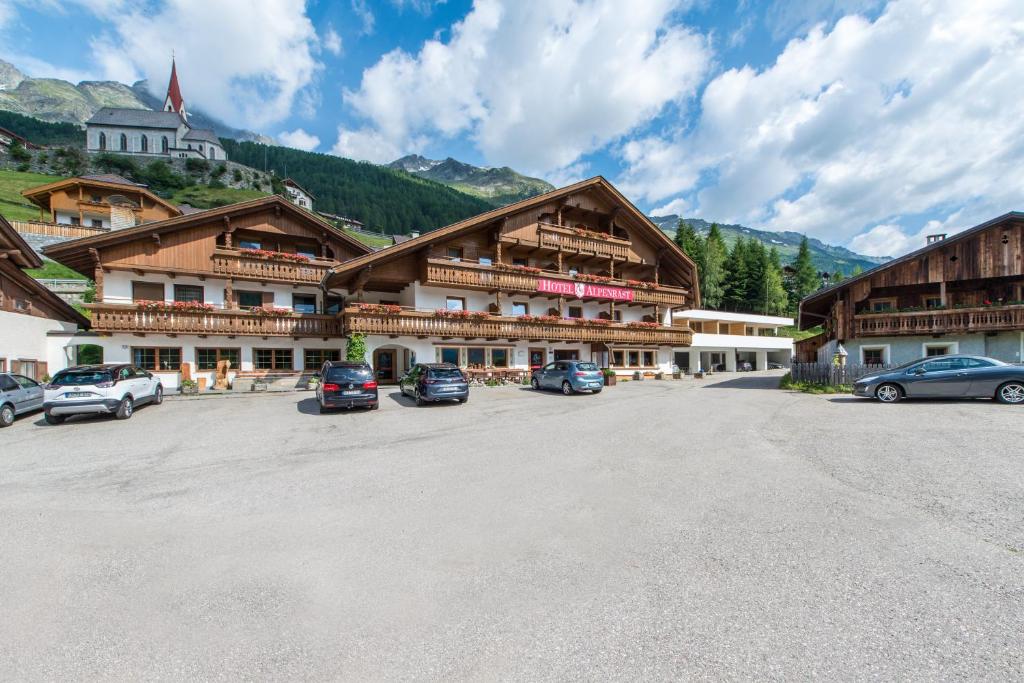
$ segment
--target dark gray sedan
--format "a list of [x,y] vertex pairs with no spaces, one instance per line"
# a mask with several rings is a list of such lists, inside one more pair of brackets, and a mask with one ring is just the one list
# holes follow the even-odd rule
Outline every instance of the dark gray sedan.
[[1006,404],[1024,404],[1024,367],[981,356],[946,355],[921,359],[896,368],[863,377],[855,383],[853,393],[858,396],[874,397],[883,402],[892,403],[905,398],[991,398]]

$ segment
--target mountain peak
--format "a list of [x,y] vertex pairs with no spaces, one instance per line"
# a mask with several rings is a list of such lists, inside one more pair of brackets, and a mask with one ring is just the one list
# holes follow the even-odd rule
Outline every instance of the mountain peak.
[[429,159],[417,154],[411,154],[396,160],[387,165],[390,168],[404,171],[411,174],[445,184],[463,192],[483,198],[496,206],[499,206],[540,194],[554,189],[552,185],[541,179],[528,177],[517,172],[506,166],[499,168],[480,167],[461,161],[449,156],[443,160]]

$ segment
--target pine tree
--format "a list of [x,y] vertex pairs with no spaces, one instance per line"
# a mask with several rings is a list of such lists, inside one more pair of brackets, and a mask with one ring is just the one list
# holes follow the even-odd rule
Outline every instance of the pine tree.
[[789,305],[788,298],[783,282],[781,261],[777,250],[773,245],[768,252],[766,258],[767,267],[765,277],[765,302],[764,311],[765,315],[785,315]]
[[816,269],[811,259],[808,239],[805,235],[801,241],[798,254],[793,264],[795,271],[793,282],[793,290],[790,294],[795,304],[813,292],[820,288],[820,280]]
[[713,223],[708,235],[704,241],[703,258],[703,272],[701,276],[701,283],[702,303],[705,308],[716,309],[722,305],[724,292],[723,288],[724,268],[727,252],[726,246],[717,223]]
[[698,287],[701,292],[705,292],[704,254],[705,246],[704,241],[700,234],[696,232],[691,225],[680,219],[678,224],[674,242],[694,261],[697,269]]
[[724,263],[723,290],[723,305],[728,310],[734,311],[746,309],[750,286],[748,254],[748,246],[746,240],[742,237],[738,237]]

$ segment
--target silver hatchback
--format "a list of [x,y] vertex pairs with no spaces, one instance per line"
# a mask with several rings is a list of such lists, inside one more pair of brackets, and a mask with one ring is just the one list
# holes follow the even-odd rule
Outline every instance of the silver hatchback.
[[14,421],[16,416],[42,408],[44,399],[44,389],[38,382],[22,375],[10,373],[0,373],[0,428],[10,426]]

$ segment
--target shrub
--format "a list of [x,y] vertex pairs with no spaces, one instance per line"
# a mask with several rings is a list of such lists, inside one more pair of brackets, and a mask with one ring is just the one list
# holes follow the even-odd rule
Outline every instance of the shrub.
[[366,338],[364,334],[360,333],[353,333],[348,338],[346,348],[346,360],[353,362],[364,362],[366,354]]
[[223,189],[227,186],[221,181],[215,178],[211,178],[207,186],[212,189]]
[[185,168],[188,173],[196,175],[206,174],[210,169],[209,162],[204,159],[192,158],[188,158],[185,162]]
[[232,177],[234,182],[238,183],[242,182],[244,178],[243,174],[239,168],[235,168],[232,173]]
[[227,170],[226,164],[218,164],[211,172],[210,174],[212,178],[219,178],[225,174]]
[[137,165],[132,157],[104,152],[93,157],[94,164],[103,171],[109,173],[116,173],[134,178],[137,172]]
[[21,162],[27,162],[31,160],[32,156],[23,146],[20,141],[14,140],[9,147],[9,154],[13,160]]

